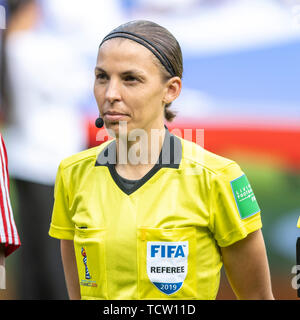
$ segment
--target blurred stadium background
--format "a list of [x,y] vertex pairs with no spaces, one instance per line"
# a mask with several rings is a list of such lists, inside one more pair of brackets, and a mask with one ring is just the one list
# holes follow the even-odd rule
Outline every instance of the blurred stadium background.
[[[30,76],[40,76],[40,82],[32,81],[30,85],[37,97],[32,97],[26,88],[20,88],[23,110],[19,110],[21,121],[17,130],[26,123],[31,129],[33,140],[37,136],[46,143],[50,132],[59,151],[53,160],[45,179],[42,183],[54,183],[55,175],[59,160],[74,152],[66,145],[67,141],[56,128],[68,127],[70,138],[79,140],[73,150],[98,145],[94,120],[98,116],[92,90],[94,77],[93,73],[98,45],[105,34],[123,22],[136,19],[152,20],[168,28],[177,38],[182,46],[184,61],[183,92],[179,99],[173,104],[178,113],[177,119],[168,127],[183,129],[204,129],[204,148],[237,161],[249,178],[262,211],[263,229],[271,271],[273,290],[276,299],[296,299],[296,292],[291,285],[293,275],[291,271],[295,263],[295,245],[299,232],[296,227],[300,211],[300,92],[299,88],[300,70],[300,3],[296,0],[126,0],[103,1],[95,0],[80,1],[76,0],[38,0],[33,2],[35,6],[25,19],[21,18],[16,32],[27,36],[16,38],[13,48],[18,48],[18,55],[30,55],[28,75],[16,72],[11,81],[30,82]],[[20,216],[23,210],[18,207],[18,197],[13,180],[21,163],[15,164],[14,153],[21,153],[23,148],[15,143],[10,132],[15,128],[10,125],[5,108],[5,96],[0,98],[1,108],[1,130],[7,144],[11,178],[11,194],[17,226],[21,230]],[[7,259],[7,291],[0,291],[0,299],[18,299],[18,282],[16,276],[20,266],[18,251]],[[235,299],[223,272],[218,299]],[[54,112],[53,104],[65,107],[66,113]],[[36,122],[27,120],[38,109]],[[8,8],[8,1],[0,0],[0,5]],[[20,61],[13,54],[11,61]],[[51,112],[40,105],[50,106]],[[28,134],[26,143],[30,144],[30,134]],[[40,59],[41,52],[44,60]],[[34,251],[32,257],[34,264]]]

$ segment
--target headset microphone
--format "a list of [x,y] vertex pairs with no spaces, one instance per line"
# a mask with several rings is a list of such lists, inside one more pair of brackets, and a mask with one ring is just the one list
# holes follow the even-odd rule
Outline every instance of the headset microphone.
[[95,122],[95,126],[98,128],[102,128],[104,124],[104,123],[103,119],[100,117],[98,117]]

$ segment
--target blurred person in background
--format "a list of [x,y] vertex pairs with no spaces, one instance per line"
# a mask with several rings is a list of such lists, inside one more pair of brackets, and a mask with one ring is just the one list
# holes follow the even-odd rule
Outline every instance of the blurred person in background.
[[[84,1],[86,15],[82,15],[82,1],[33,0],[12,0],[7,2],[8,21],[3,43],[2,94],[5,97],[2,110],[5,139],[10,160],[10,171],[16,185],[17,190],[21,237],[23,245],[18,269],[19,299],[65,299],[67,296],[60,259],[58,243],[47,236],[53,200],[53,190],[56,172],[61,158],[80,151],[86,147],[86,132],[83,106],[88,99],[85,93],[92,88],[93,83],[89,76],[88,61],[92,59],[89,55],[89,48],[101,38],[101,26],[92,32],[87,27],[88,22],[92,26],[101,7],[106,13],[106,18],[97,20],[106,33],[105,23],[114,16],[118,19],[118,13],[112,0],[109,4],[99,4],[93,0]],[[96,38],[96,30],[100,36]]]
[[18,233],[14,219],[13,212],[11,206],[9,192],[9,179],[7,165],[7,155],[5,146],[1,133],[0,135],[0,289],[6,289],[6,280],[5,259],[13,252],[20,247],[20,241]]
[[[54,147],[56,134],[53,130],[62,130],[59,125],[61,115],[57,112],[59,105],[56,106],[50,93],[53,86],[49,85],[49,69],[56,67],[52,60],[47,58],[47,41],[41,42],[34,29],[39,23],[40,14],[38,2],[34,0],[17,0],[7,2],[8,19],[3,42],[2,85],[4,101],[2,110],[4,122],[3,133],[7,141],[7,151],[11,160],[10,167],[11,175],[15,182],[16,186],[19,211],[18,215],[20,222],[20,236],[24,241],[24,245],[19,255],[18,267],[16,267],[17,291],[17,298],[24,299],[50,299],[55,297],[59,299],[65,298],[66,292],[64,282],[57,284],[57,279],[63,279],[63,274],[59,260],[59,255],[56,254],[57,246],[54,242],[49,241],[44,234],[51,209],[51,200],[53,192],[51,177],[51,168],[55,166],[52,147],[55,155],[56,151]],[[57,127],[54,126],[53,116],[57,116]],[[49,130],[50,122],[53,127]],[[52,144],[51,139],[46,136],[52,136]],[[51,50],[55,51],[55,45]]]

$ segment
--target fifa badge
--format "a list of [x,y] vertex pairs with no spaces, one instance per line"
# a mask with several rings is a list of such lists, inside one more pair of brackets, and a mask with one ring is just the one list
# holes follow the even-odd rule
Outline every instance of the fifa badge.
[[188,254],[189,252],[188,241],[174,242],[147,241],[147,273],[150,280],[159,290],[165,294],[170,295],[178,291],[182,286],[187,274],[188,264]]

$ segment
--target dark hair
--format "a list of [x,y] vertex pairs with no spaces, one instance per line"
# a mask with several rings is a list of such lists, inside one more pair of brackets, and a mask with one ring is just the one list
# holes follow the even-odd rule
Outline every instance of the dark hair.
[[[180,46],[178,42],[172,34],[165,28],[153,22],[144,20],[136,20],[123,24],[115,29],[104,38],[109,38],[109,34],[120,32],[127,32],[135,34],[148,43],[151,43],[154,49],[153,50],[157,52],[156,56],[159,55],[164,59],[156,59],[158,65],[166,81],[174,76],[182,77],[183,69],[183,65],[182,52]],[[176,114],[175,112],[170,110],[171,103],[165,105],[164,115],[167,121],[171,121],[175,118]],[[166,69],[165,64],[162,63],[162,60],[166,60],[167,63],[171,65],[172,73]]]

